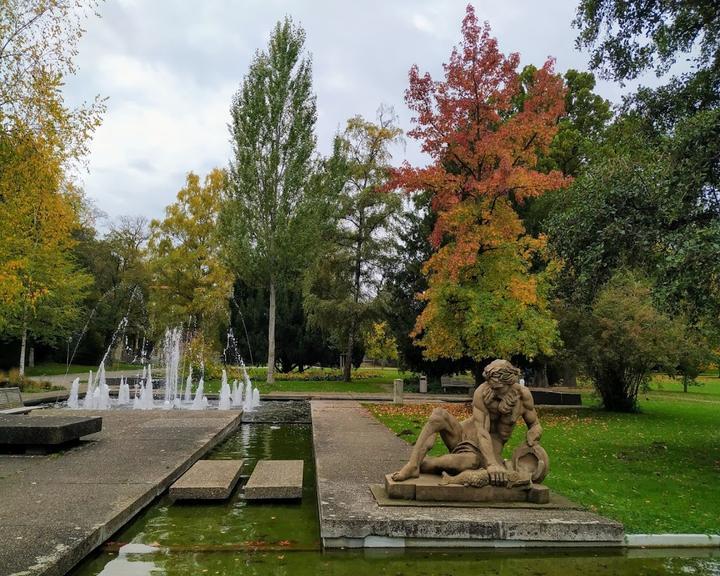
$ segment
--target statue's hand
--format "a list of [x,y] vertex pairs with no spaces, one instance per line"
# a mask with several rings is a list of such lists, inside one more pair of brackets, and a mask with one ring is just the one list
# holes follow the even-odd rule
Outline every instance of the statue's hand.
[[491,486],[505,486],[507,483],[507,471],[504,467],[497,465],[492,465],[487,468],[487,470]]
[[526,437],[526,442],[530,447],[534,446],[537,441],[539,440],[540,432],[538,427],[533,427],[528,430]]
[[489,405],[493,400],[495,398],[494,391],[489,386],[484,390],[483,395],[483,400],[485,404],[485,405]]

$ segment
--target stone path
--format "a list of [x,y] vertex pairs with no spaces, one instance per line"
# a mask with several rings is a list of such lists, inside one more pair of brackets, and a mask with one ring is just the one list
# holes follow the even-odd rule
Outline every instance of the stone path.
[[[76,415],[103,416],[102,431],[86,437],[80,445],[63,453],[43,456],[0,455],[0,575],[63,575],[164,491],[192,465],[239,425],[240,412],[187,412],[154,410],[150,411],[72,411]],[[69,415],[66,410],[40,410],[34,414]]]
[[534,546],[621,545],[623,537],[622,524],[585,511],[573,510],[480,508],[419,506],[407,507],[379,507],[371,492],[370,484],[383,484],[384,475],[400,468],[409,456],[411,447],[376,420],[358,403],[330,401],[312,401],[312,412],[321,536],[325,547],[473,546]]

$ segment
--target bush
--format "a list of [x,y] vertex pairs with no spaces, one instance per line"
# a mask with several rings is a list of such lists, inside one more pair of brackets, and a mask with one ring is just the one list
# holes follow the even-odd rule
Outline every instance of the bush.
[[671,371],[677,365],[679,358],[679,344],[685,336],[685,324],[680,320],[669,316],[658,310],[653,303],[650,286],[632,273],[623,271],[616,274],[598,295],[582,327],[582,342],[578,349],[589,375],[602,399],[603,405],[608,410],[624,412],[636,411],[637,405],[637,394],[648,381],[652,369],[659,368]]
[[27,390],[31,390],[35,391],[40,390],[52,391],[50,390],[58,389],[49,382],[33,380],[23,376],[21,377],[18,369],[12,369],[7,372],[0,371],[0,387],[18,387],[22,393]]

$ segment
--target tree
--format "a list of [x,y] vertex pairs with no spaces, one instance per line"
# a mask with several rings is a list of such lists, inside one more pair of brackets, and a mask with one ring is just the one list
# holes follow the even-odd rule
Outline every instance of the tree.
[[0,229],[0,332],[21,338],[21,346],[19,362],[20,376],[24,374],[26,346],[29,338],[50,344],[63,340],[69,336],[79,315],[84,292],[92,281],[91,277],[79,270],[71,254],[74,241],[72,234],[78,223],[77,217],[82,199],[81,194],[66,181],[59,160],[43,139],[28,131],[21,135],[17,130],[11,134],[0,133],[0,221],[4,222]]
[[409,191],[431,191],[433,209],[438,215],[431,239],[436,250],[425,266],[429,287],[421,296],[428,304],[417,319],[414,336],[428,358],[472,356],[478,362],[493,356],[550,354],[555,338],[555,326],[546,304],[547,277],[533,270],[534,259],[542,255],[543,240],[527,235],[513,205],[567,184],[569,180],[556,170],[544,173],[537,170],[538,156],[548,151],[564,109],[562,80],[553,71],[552,59],[535,72],[519,111],[513,111],[520,88],[517,53],[505,58],[498,50],[496,40],[490,37],[488,25],[480,27],[470,5],[462,25],[463,42],[453,51],[445,70],[445,81],[434,82],[428,73],[421,76],[416,65],[411,69],[406,101],[415,114],[416,127],[408,134],[422,141],[424,150],[434,161],[427,168],[404,167],[398,171],[395,184]]
[[274,382],[275,358],[276,290],[279,282],[298,273],[315,236],[311,203],[306,201],[306,186],[312,171],[311,157],[315,148],[314,126],[316,118],[315,98],[311,89],[311,59],[302,55],[305,38],[304,31],[287,18],[275,25],[267,51],[257,52],[240,89],[233,99],[230,125],[234,154],[230,169],[231,201],[224,210],[223,221],[235,271],[246,279],[257,279],[269,287],[267,382]]
[[393,258],[387,262],[388,268],[385,273],[386,280],[381,298],[383,306],[383,317],[387,318],[397,343],[400,366],[404,369],[427,374],[429,381],[439,383],[442,375],[466,370],[473,365],[466,356],[457,360],[442,358],[431,360],[424,356],[421,348],[415,345],[411,333],[418,317],[427,304],[416,296],[423,293],[428,289],[427,277],[423,272],[424,265],[433,254],[433,247],[430,241],[430,236],[435,224],[436,215],[430,208],[431,193],[425,192],[413,195],[403,210],[394,219],[392,237],[394,241]]
[[61,165],[82,159],[87,154],[87,145],[104,109],[104,101],[97,97],[91,104],[69,109],[63,102],[61,90],[65,77],[75,72],[73,58],[77,53],[77,45],[84,32],[82,25],[84,18],[94,13],[99,3],[95,0],[30,0],[26,1],[2,0],[0,22],[0,131],[7,134],[17,131],[21,134],[28,131],[43,139],[46,151],[60,160]]
[[678,363],[679,357],[676,343],[682,339],[685,328],[681,319],[673,318],[657,309],[653,302],[650,284],[635,274],[623,270],[616,273],[599,293],[591,308],[587,322],[579,333],[580,343],[578,351],[595,386],[601,396],[604,407],[609,410],[627,412],[637,410],[637,393],[647,381],[652,368],[661,367],[671,372]]
[[398,359],[397,343],[394,337],[390,331],[387,321],[373,323],[369,332],[366,337],[366,352],[368,356],[374,360],[379,360],[384,366],[386,362]]
[[390,146],[400,138],[401,130],[395,126],[392,112],[380,107],[376,124],[357,116],[348,120],[346,129],[336,140],[336,152],[340,157],[337,162],[342,184],[337,201],[336,223],[326,242],[327,249],[316,261],[306,281],[306,309],[313,324],[334,332],[339,346],[345,345],[344,379],[349,382],[351,378],[351,361],[359,332],[366,326],[376,312],[374,302],[382,280],[383,260],[386,256],[391,242],[388,232],[389,219],[400,209],[398,194],[384,190],[390,171]]
[[693,2],[668,2],[664,0],[650,0],[642,2],[627,2],[623,0],[581,0],[573,23],[580,30],[576,43],[578,47],[590,49],[590,66],[600,72],[602,77],[619,81],[634,79],[647,70],[654,70],[659,77],[667,74],[680,57],[691,63],[691,70],[671,77],[666,84],[654,89],[643,87],[625,99],[625,110],[637,110],[652,124],[661,130],[670,130],[678,120],[720,105],[720,13],[714,0],[700,0]]
[[69,341],[67,354],[61,357],[92,364],[98,361],[111,344],[117,328],[125,317],[127,322],[121,336],[123,345],[116,348],[118,361],[123,353],[131,352],[133,358],[143,353],[142,344],[149,327],[147,310],[145,306],[149,296],[150,274],[147,264],[146,245],[149,238],[148,220],[144,217],[122,216],[109,224],[109,230],[104,237],[99,237],[92,223],[87,223],[74,233],[77,243],[73,251],[80,265],[93,276],[94,283],[85,300],[85,324],[74,343]]
[[90,279],[78,270],[70,252],[73,245],[72,233],[77,228],[83,202],[81,194],[68,175],[68,166],[83,159],[90,136],[99,123],[104,104],[97,98],[93,104],[72,109],[65,106],[61,94],[64,77],[74,72],[73,59],[82,31],[82,21],[96,6],[95,2],[73,2],[61,0],[31,0],[27,2],[3,0],[0,15],[0,214],[3,224],[0,235],[0,300],[3,305],[0,311],[0,329],[21,339],[20,372],[24,373],[25,352],[28,336],[49,343],[68,335],[79,313],[79,306]]
[[187,175],[185,187],[179,191],[176,202],[167,207],[164,221],[151,221],[151,234],[149,242],[150,266],[152,277],[149,308],[156,334],[161,333],[167,328],[190,322],[209,342],[217,341],[221,326],[227,323],[229,315],[228,306],[232,288],[232,274],[224,264],[221,241],[218,229],[218,220],[228,186],[226,172],[214,168],[206,177],[202,186],[198,176],[191,172]]

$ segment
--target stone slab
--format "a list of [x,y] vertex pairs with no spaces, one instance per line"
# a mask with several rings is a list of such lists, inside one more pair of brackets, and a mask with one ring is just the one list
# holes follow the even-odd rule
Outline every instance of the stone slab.
[[428,474],[421,474],[420,477],[399,482],[394,481],[390,474],[386,474],[384,479],[386,492],[390,498],[437,502],[522,502],[529,501],[540,504],[549,503],[549,490],[543,485],[534,485],[529,489],[486,486],[479,488],[453,484],[445,485],[439,484],[440,476]]
[[170,497],[177,500],[217,500],[228,499],[240,477],[243,460],[199,460],[185,474],[170,487],[169,492]]
[[24,407],[19,387],[0,387],[0,410],[12,409]]
[[489,546],[493,547],[532,546],[622,546],[624,533],[620,523],[583,510],[569,509],[529,508],[527,502],[523,508],[508,507],[470,506],[446,507],[429,502],[414,506],[379,506],[370,489],[370,485],[383,483],[385,474],[398,469],[408,460],[412,447],[381,424],[357,402],[313,401],[311,405],[316,466],[321,538],[325,547],[352,546],[367,547],[389,542],[394,546]]
[[[59,576],[66,574],[81,560],[104,542],[161,494],[199,459],[236,429],[240,422],[240,414],[232,412],[188,412],[181,415],[173,411],[72,411],[87,416],[103,416],[103,430],[89,436],[77,447],[48,456],[0,455],[0,574]],[[166,427],[142,428],[145,423],[172,418],[174,425]],[[42,410],[49,416],[67,416],[67,410]],[[197,427],[191,424],[194,418],[204,419],[204,426]],[[179,421],[185,420],[187,428]]]
[[102,418],[58,415],[31,415],[27,416],[15,415],[0,415],[0,446],[35,445],[56,445],[63,444],[100,431],[102,427]]
[[[549,501],[543,504],[535,503],[530,501],[514,502],[488,502],[466,501],[444,501],[432,502],[432,507],[450,507],[485,508],[509,508],[546,509],[585,510],[585,507],[580,506],[563,496],[549,490]],[[429,502],[407,499],[390,498],[386,491],[385,486],[381,484],[371,484],[369,487],[376,501],[379,506],[396,506],[427,507]]]
[[291,499],[297,499],[302,497],[303,470],[304,461],[300,460],[259,460],[245,487],[244,494],[246,500]]

